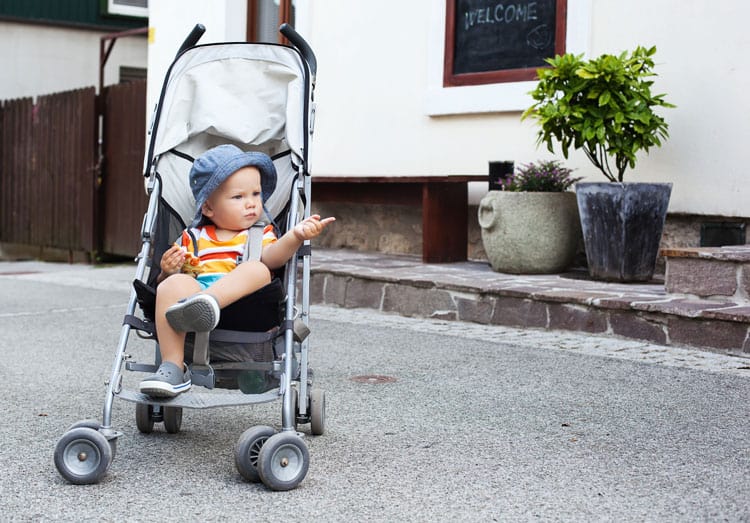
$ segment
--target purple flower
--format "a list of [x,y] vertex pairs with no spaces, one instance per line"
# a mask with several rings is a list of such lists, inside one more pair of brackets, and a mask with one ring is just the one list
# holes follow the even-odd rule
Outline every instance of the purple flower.
[[502,186],[503,190],[519,192],[562,192],[568,190],[567,189],[582,178],[572,178],[572,170],[562,166],[559,161],[553,160],[521,165],[517,170],[517,172],[509,176],[503,181]]

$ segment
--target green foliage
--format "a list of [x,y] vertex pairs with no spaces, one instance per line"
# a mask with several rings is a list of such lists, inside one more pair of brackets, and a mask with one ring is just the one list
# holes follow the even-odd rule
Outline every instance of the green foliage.
[[572,170],[562,166],[560,161],[555,160],[543,161],[521,165],[514,174],[509,176],[500,182],[502,186],[502,190],[518,192],[564,192],[572,185],[582,178],[572,178]]
[[655,47],[648,49],[640,46],[630,53],[624,52],[618,56],[606,54],[585,62],[582,55],[565,54],[547,60],[551,67],[538,70],[539,82],[530,94],[536,102],[523,113],[522,118],[532,117],[539,125],[538,144],[545,143],[549,151],[553,152],[553,142],[558,141],[566,159],[570,148],[582,149],[594,165],[611,181],[623,181],[625,169],[635,167],[637,153],[642,150],[647,152],[651,146],[660,146],[668,136],[668,126],[665,120],[654,112],[653,107],[675,107],[664,100],[664,94],[651,94]]

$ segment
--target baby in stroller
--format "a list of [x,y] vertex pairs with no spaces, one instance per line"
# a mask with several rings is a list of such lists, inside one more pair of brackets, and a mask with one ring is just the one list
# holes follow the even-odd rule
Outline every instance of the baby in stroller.
[[155,322],[162,362],[156,372],[140,382],[139,391],[152,397],[167,398],[173,397],[191,388],[191,373],[184,361],[184,345],[187,332],[209,332],[218,325],[221,309],[238,300],[259,290],[271,282],[271,271],[283,267],[304,241],[317,237],[335,218],[321,219],[319,215],[312,215],[277,239],[272,225],[265,226],[260,260],[237,261],[244,251],[249,229],[263,217],[265,201],[276,186],[276,172],[270,157],[260,152],[245,152],[233,145],[226,144],[212,148],[195,160],[189,175],[190,186],[196,201],[196,215],[177,243],[167,250],[161,258],[157,292]]

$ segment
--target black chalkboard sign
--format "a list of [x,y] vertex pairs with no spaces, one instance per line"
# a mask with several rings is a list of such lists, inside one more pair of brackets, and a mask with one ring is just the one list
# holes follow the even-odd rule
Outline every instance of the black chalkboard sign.
[[[502,77],[486,76],[486,73],[514,71],[506,80],[532,79],[537,68],[545,65],[545,59],[564,52],[566,2],[562,0],[519,0],[509,1],[487,0],[448,0],[446,28],[446,83],[453,85],[465,83],[487,83],[491,81],[503,81]],[[471,75],[483,75],[473,81]],[[462,75],[470,75],[461,82]]]

